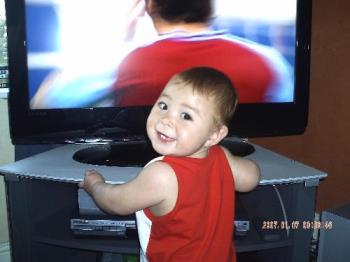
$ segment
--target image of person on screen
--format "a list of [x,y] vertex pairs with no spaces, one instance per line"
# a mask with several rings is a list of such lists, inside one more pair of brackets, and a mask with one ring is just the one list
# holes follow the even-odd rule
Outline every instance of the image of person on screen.
[[229,151],[217,144],[228,134],[228,124],[235,110],[237,99],[235,90],[229,78],[223,73],[211,68],[197,67],[179,73],[172,77],[153,106],[147,121],[147,132],[153,148],[162,156],[153,160],[143,168],[136,178],[123,184],[114,184],[106,183],[102,175],[95,171],[87,171],[83,180],[79,185],[91,195],[99,207],[109,213],[123,215],[136,213],[137,225],[141,249],[140,253],[141,261],[190,261],[194,262],[213,261],[236,261],[235,249],[232,241],[233,231],[235,191],[248,192],[257,186],[260,176],[259,168],[255,163],[247,158],[233,156]]
[[236,37],[223,31],[213,30],[211,26],[212,14],[212,0],[146,0],[146,11],[152,19],[155,28],[159,35],[158,39],[133,50],[121,63],[118,70],[118,76],[114,86],[116,97],[115,105],[120,106],[128,106],[153,104],[172,75],[185,69],[195,66],[207,66],[215,68],[225,73],[235,83],[240,103],[283,102],[293,102],[294,83],[293,74],[290,66],[280,53],[274,49],[242,38]]

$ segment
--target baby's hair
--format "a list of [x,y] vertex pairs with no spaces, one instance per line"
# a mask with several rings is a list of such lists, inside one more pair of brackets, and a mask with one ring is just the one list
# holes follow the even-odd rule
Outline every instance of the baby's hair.
[[214,120],[215,120],[217,125],[223,125],[229,126],[229,123],[235,111],[237,103],[238,104],[236,91],[234,86],[230,79],[223,73],[213,68],[207,67],[194,67],[187,70],[181,72],[177,74],[173,77],[173,81],[181,81],[186,85],[190,85],[194,92],[198,93],[198,94],[213,98],[217,110],[217,115]]

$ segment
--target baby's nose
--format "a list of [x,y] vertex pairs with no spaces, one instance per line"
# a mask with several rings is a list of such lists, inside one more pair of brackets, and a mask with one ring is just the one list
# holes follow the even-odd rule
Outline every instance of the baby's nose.
[[176,116],[175,114],[170,112],[166,112],[166,114],[165,114],[159,119],[159,123],[165,128],[173,128],[175,126],[176,122]]
[[161,119],[160,123],[165,126],[170,127],[172,127],[174,124],[173,118],[172,120],[170,117],[165,117]]

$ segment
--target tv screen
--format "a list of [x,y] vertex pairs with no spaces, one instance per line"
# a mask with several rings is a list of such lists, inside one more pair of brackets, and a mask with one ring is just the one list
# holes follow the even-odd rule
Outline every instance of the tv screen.
[[[89,1],[31,0],[6,0],[10,88],[10,125],[13,144],[63,143],[72,142],[103,143],[107,142],[145,140],[145,123],[149,110],[172,72],[164,70],[167,66],[156,60],[153,55],[137,56],[139,51],[165,39],[166,35],[157,33],[152,20],[144,9],[144,1],[93,0]],[[191,42],[204,38],[208,39],[215,35],[244,49],[250,54],[240,55],[233,50],[227,58],[236,61],[229,69],[229,63],[221,60],[217,62],[218,69],[233,75],[232,80],[237,89],[240,102],[235,116],[230,125],[230,136],[249,137],[303,134],[307,123],[308,106],[311,6],[311,0],[262,0],[215,0],[212,18],[208,21],[209,31],[191,37]],[[197,65],[205,65],[216,59],[212,56],[207,56],[204,44],[196,49],[199,56],[209,62],[201,62]],[[185,59],[176,62],[169,53],[164,61],[177,70],[182,69]],[[264,66],[256,66],[255,55]],[[141,79],[141,88],[133,77]],[[152,86],[144,89],[148,79]],[[139,64],[146,64],[143,69],[139,70]],[[163,74],[165,79],[159,80],[158,76]],[[266,73],[259,69],[265,67]],[[139,57],[138,61],[131,60]],[[182,32],[169,32],[175,34]]]

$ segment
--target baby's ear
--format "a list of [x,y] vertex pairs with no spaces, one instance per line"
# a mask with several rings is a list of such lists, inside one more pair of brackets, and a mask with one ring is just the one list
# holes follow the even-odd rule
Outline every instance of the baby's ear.
[[219,128],[215,129],[215,130],[206,142],[205,146],[209,147],[217,144],[223,139],[227,136],[228,132],[228,127],[225,125],[221,125]]

